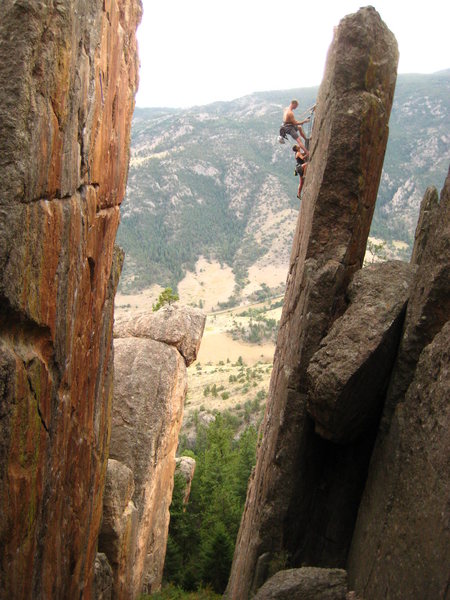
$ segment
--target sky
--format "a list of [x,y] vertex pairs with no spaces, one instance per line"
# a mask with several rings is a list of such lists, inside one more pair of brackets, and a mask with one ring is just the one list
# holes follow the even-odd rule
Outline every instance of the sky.
[[[142,0],[144,9],[142,22],[138,30],[140,62],[140,85],[135,104],[141,107],[186,107],[206,104],[220,100],[231,100],[254,92],[308,87],[320,84],[324,69],[327,51],[332,39],[333,29],[343,17],[369,4],[358,0],[312,0],[304,2],[277,0]],[[450,2],[446,0],[373,0],[371,4],[376,8],[383,20],[396,36],[400,52],[399,73],[429,73],[450,68],[450,38],[448,31],[450,20]]]

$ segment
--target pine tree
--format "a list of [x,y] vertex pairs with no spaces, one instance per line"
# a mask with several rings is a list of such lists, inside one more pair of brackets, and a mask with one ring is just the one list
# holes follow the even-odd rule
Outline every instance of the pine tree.
[[160,294],[156,303],[152,307],[153,311],[155,312],[168,303],[170,305],[174,302],[179,300],[178,294],[174,293],[171,287],[166,287]]
[[203,581],[210,584],[215,592],[220,593],[224,592],[228,581],[233,555],[233,544],[229,537],[223,524],[219,522],[214,527],[211,536],[204,548],[202,564],[203,566]]
[[[226,413],[217,415],[214,421],[208,425],[203,424],[196,418],[196,444],[195,451],[190,453],[196,461],[196,468],[187,505],[182,504],[182,492],[178,489],[180,484],[175,480],[173,500],[170,510],[171,516],[166,564],[164,574],[165,580],[180,585],[186,590],[195,591],[201,583],[211,585],[215,591],[223,592],[228,578],[233,551],[233,547],[237,534],[245,499],[248,478],[255,461],[256,429],[252,427],[241,433],[239,440],[235,439],[239,423]],[[180,563],[180,552],[183,558]]]

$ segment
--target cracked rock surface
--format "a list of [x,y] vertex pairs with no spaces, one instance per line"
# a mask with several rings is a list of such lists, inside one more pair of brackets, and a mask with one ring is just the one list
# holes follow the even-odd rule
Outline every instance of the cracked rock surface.
[[272,557],[286,553],[292,567],[303,565],[342,567],[345,563],[374,437],[373,431],[357,443],[340,447],[315,435],[312,421],[307,412],[307,369],[311,359],[334,322],[345,311],[347,287],[354,273],[361,268],[374,208],[388,134],[388,123],[395,87],[398,52],[395,38],[371,6],[343,19],[337,29],[328,54],[324,77],[318,94],[316,115],[312,134],[311,157],[295,234],[265,416],[261,428],[262,440],[258,451],[256,467],[250,482],[227,591],[227,598],[244,600],[263,583],[267,574],[256,568],[259,558],[268,553]]
[[[369,600],[385,596],[391,599],[422,598],[426,600],[443,599],[448,596],[448,572],[446,560],[450,552],[449,522],[450,474],[450,354],[450,168],[438,204],[434,199],[432,214],[419,217],[419,225],[427,221],[425,235],[416,234],[416,240],[420,245],[420,253],[413,252],[413,257],[421,257],[413,279],[402,338],[389,386],[381,422],[357,519],[348,563],[349,579],[354,590]],[[422,210],[429,211],[429,192],[424,195]]]
[[401,335],[410,286],[414,270],[410,265],[399,261],[391,261],[369,266],[356,273],[348,289],[349,305],[344,314],[334,322],[329,333],[322,341],[318,350],[312,358],[308,367],[308,411],[314,420],[316,432],[324,438],[341,443],[351,442],[370,428],[380,414]]
[[196,357],[200,344],[206,318],[201,310],[172,304],[154,312],[143,314],[131,320],[123,319],[114,326],[114,389],[110,457],[127,467],[133,475],[134,489],[132,500],[136,509],[136,524],[131,528],[122,526],[123,516],[118,521],[116,540],[113,545],[102,533],[99,545],[110,560],[115,580],[114,592],[116,600],[136,598],[143,592],[149,593],[158,590],[161,584],[169,522],[169,507],[171,503],[174,473],[176,464],[175,457],[187,388],[187,367]]
[[106,470],[112,380],[112,332],[113,300],[120,270],[120,259],[115,259],[114,242],[126,183],[130,129],[138,69],[135,33],[142,12],[139,0],[2,1],[0,31],[0,72],[0,166],[2,174],[0,197],[0,374],[1,415],[0,464],[0,598],[32,598],[77,599],[90,597]]

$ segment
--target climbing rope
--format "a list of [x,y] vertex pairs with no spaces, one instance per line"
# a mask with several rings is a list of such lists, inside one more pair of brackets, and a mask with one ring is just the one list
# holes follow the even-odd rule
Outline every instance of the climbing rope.
[[[304,130],[307,140],[305,146],[309,152],[309,142],[312,129],[312,124],[314,116],[314,112],[316,107],[316,103],[303,112],[300,116],[298,120],[302,120],[302,118],[309,114],[307,123],[308,127],[305,127]],[[280,129],[280,134],[277,141],[281,144],[285,144],[287,139],[287,135],[285,131],[283,133],[283,125]],[[309,130],[306,133],[305,129]]]
[[307,140],[306,141],[305,146],[308,151],[310,150],[310,141],[314,116],[315,109],[317,104],[314,104],[303,113],[299,118],[300,121],[305,115],[309,114],[309,120],[305,123],[304,132],[306,136]]
[[300,120],[307,115],[314,112],[315,109],[317,105],[316,103],[310,107],[308,108],[300,115],[299,120]]

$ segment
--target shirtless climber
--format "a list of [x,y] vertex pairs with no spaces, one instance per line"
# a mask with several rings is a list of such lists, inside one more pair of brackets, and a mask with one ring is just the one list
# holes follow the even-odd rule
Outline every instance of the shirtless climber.
[[283,122],[282,129],[295,140],[297,144],[304,153],[308,154],[307,148],[305,146],[302,142],[300,138],[301,137],[306,141],[306,136],[301,126],[301,125],[310,120],[308,118],[302,121],[296,121],[293,111],[298,107],[298,101],[294,99],[291,102],[288,107],[285,108],[283,114]]

